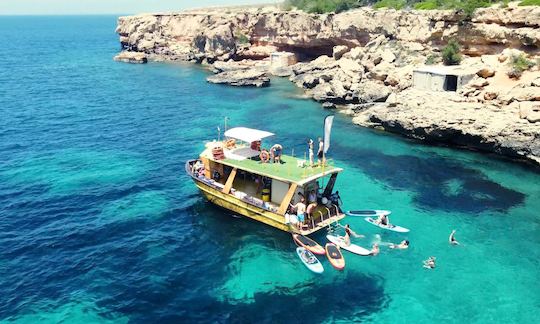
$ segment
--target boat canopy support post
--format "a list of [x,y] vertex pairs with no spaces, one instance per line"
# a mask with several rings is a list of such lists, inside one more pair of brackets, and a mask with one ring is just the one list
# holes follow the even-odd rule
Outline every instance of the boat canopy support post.
[[282,202],[278,210],[278,214],[283,215],[284,215],[295,193],[297,188],[297,184],[296,183],[292,183],[289,188],[289,189]]
[[233,168],[228,178],[222,191],[223,193],[228,194],[230,193],[237,171],[237,168]]
[[323,193],[323,197],[330,197],[330,196],[332,193],[337,177],[337,173],[333,173],[335,174],[332,174],[325,188]]

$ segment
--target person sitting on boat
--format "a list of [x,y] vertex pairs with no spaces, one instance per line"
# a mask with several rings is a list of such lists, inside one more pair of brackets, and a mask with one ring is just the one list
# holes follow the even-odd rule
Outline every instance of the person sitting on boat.
[[379,246],[380,245],[376,243],[374,244],[373,244],[370,255],[374,256],[378,255],[380,251]]
[[270,159],[270,154],[268,150],[264,148],[263,148],[260,153],[259,156],[262,163],[267,163]]
[[204,174],[204,165],[201,160],[197,160],[195,164],[193,165],[192,169],[192,173],[198,176],[200,176]]
[[273,163],[281,163],[281,157],[283,148],[282,145],[278,144],[276,144],[272,146],[270,150],[271,158]]
[[397,244],[391,244],[390,243],[389,248],[394,249],[407,249],[409,246],[409,242],[408,240],[404,240]]
[[340,198],[339,191],[335,191],[337,192],[331,194],[330,196],[330,200],[332,203],[332,204],[340,206],[342,203],[341,196]]
[[300,201],[294,205],[290,204],[290,205],[296,212],[298,220],[298,228],[301,229],[305,219],[306,206],[304,202],[306,200],[302,197]]
[[455,234],[456,230],[452,230],[452,231],[449,237],[449,243],[452,245],[459,245],[459,243],[455,238]]
[[435,262],[436,259],[433,255],[426,260],[423,261],[423,267],[429,269],[434,269],[436,265]]
[[387,214],[380,214],[378,218],[375,222],[376,224],[385,226],[389,226],[390,222]]

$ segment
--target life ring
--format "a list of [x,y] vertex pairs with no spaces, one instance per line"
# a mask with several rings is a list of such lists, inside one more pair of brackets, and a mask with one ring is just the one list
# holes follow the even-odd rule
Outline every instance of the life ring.
[[229,149],[235,147],[236,141],[234,139],[230,139],[226,141],[225,146],[225,147]]
[[266,150],[262,150],[259,156],[262,162],[265,163],[269,161],[270,157],[270,155],[268,151]]

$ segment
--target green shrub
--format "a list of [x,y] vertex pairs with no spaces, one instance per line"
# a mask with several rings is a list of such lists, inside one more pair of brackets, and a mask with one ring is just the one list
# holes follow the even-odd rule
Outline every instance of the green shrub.
[[519,6],[540,6],[540,0],[524,0],[519,3]]
[[524,71],[529,69],[535,65],[535,63],[529,60],[522,54],[521,55],[513,56],[510,59],[510,63],[512,67],[513,68],[519,70]]
[[448,43],[446,47],[443,48],[442,53],[443,64],[446,65],[458,65],[461,61],[461,56],[459,52],[460,52],[459,45],[457,41],[453,39],[451,39]]
[[427,0],[425,1],[419,2],[414,4],[414,9],[419,10],[432,10],[439,9],[441,6],[438,0]]
[[361,6],[358,0],[286,0],[283,5],[284,8],[288,8],[289,10],[294,7],[307,12],[312,13],[322,13],[335,12],[337,13]]
[[513,79],[519,79],[524,71],[528,70],[529,69],[535,65],[535,63],[529,60],[522,54],[518,55],[515,55],[510,58],[509,63],[510,67],[511,67],[510,71],[507,72],[508,77],[512,78]]
[[241,32],[237,32],[236,35],[236,41],[241,44],[248,44],[250,42],[248,37],[242,33]]
[[406,0],[379,0],[374,4],[374,8],[378,9],[383,8],[389,8],[398,10],[403,8],[407,4]]
[[426,58],[425,64],[428,65],[434,65],[437,61],[437,56],[436,56],[432,54],[430,55]]

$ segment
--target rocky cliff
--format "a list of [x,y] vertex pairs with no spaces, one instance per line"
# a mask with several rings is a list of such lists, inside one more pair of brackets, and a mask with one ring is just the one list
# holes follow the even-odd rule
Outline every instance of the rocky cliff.
[[[124,53],[135,52],[153,60],[185,60],[212,65],[216,75],[209,78],[209,82],[261,86],[269,85],[268,57],[272,52],[285,51],[294,53],[300,62],[292,66],[272,73],[288,77],[311,97],[329,107],[337,107],[352,115],[358,124],[370,127],[379,127],[419,139],[454,144],[528,160],[540,166],[540,95],[540,65],[526,71],[520,80],[509,79],[506,75],[511,57],[523,56],[540,63],[540,7],[520,7],[511,5],[507,8],[480,8],[471,20],[454,11],[407,11],[360,9],[342,13],[318,15],[295,11],[282,11],[271,7],[251,9],[210,9],[167,14],[148,14],[119,18],[117,30]],[[457,39],[465,58],[462,65],[477,76],[457,93],[440,95],[411,89],[413,69],[418,66],[440,62],[440,50],[450,39]]]

